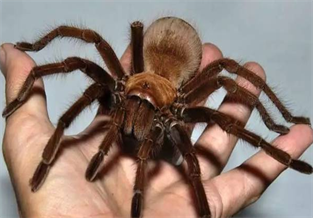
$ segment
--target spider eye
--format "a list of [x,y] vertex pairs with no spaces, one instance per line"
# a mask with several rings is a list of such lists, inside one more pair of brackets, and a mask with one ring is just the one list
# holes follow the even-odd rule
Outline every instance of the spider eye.
[[150,84],[149,83],[145,81],[142,85],[142,88],[145,89],[150,89]]

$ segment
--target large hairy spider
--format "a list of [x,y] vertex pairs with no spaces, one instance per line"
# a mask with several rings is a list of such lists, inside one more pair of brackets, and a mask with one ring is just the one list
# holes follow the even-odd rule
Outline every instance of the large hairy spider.
[[275,123],[263,105],[256,96],[237,84],[232,78],[218,75],[224,69],[230,73],[241,76],[263,91],[271,100],[281,113],[286,121],[299,124],[310,124],[309,119],[304,117],[293,117],[264,81],[258,76],[231,59],[223,58],[215,61],[206,66],[201,72],[197,74],[202,56],[202,44],[195,29],[189,24],[181,19],[173,17],[165,17],[155,21],[143,33],[143,24],[137,21],[131,24],[132,70],[127,76],[116,55],[108,43],[97,33],[88,29],[83,29],[67,26],[60,26],[32,44],[25,42],[17,43],[16,48],[25,51],[38,51],[42,49],[56,37],[70,37],[77,38],[89,43],[94,43],[97,49],[110,71],[111,75],[99,66],[91,61],[77,57],[70,57],[61,62],[34,67],[22,87],[17,98],[8,105],[2,114],[5,118],[16,110],[27,100],[35,80],[43,76],[60,73],[66,73],[79,69],[95,81],[59,120],[55,131],[48,142],[42,154],[42,160],[38,166],[30,182],[32,191],[37,191],[44,181],[60,147],[61,138],[65,130],[79,114],[85,108],[95,101],[99,101],[100,105],[111,117],[108,131],[97,152],[91,160],[85,174],[87,180],[91,181],[95,179],[100,165],[112,144],[122,136],[123,142],[133,140],[137,159],[137,166],[131,210],[131,217],[140,217],[142,208],[147,161],[162,150],[165,140],[179,150],[188,166],[188,177],[197,202],[198,212],[201,217],[210,217],[210,210],[205,192],[201,180],[200,167],[187,131],[187,125],[200,122],[208,123],[212,122],[218,124],[223,130],[248,142],[253,146],[262,148],[266,153],[281,163],[302,173],[311,174],[313,170],[309,163],[292,159],[290,155],[272,145],[256,134],[245,129],[242,123],[229,115],[209,108],[196,106],[215,91],[222,87],[227,91],[229,100],[242,103],[250,107],[256,107],[267,127],[271,130],[284,135],[290,130],[286,127]]

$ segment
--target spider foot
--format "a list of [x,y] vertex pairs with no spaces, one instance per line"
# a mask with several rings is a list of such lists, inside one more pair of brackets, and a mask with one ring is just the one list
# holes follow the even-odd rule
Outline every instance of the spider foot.
[[306,117],[292,117],[290,120],[290,122],[297,124],[302,124],[311,125],[310,119]]
[[99,169],[99,167],[104,158],[105,153],[103,151],[99,151],[98,153],[94,155],[89,164],[86,171],[85,176],[88,181],[93,181],[97,174]]
[[16,99],[15,100],[8,104],[3,111],[2,114],[3,117],[6,118],[16,111],[22,104],[22,102]]
[[298,171],[302,173],[308,174],[312,174],[313,173],[313,169],[312,166],[305,162],[300,160],[292,160],[290,163],[290,168],[291,168]]
[[30,179],[30,184],[32,192],[35,192],[40,188],[47,176],[50,168],[50,166],[46,164],[41,161],[36,170],[31,180]]
[[33,48],[33,44],[25,42],[19,42],[15,44],[14,47],[19,50],[24,51],[34,51],[35,49]]
[[137,190],[136,190],[134,195],[132,199],[131,212],[131,217],[134,218],[139,218],[141,214],[142,202],[142,195],[141,191]]
[[141,27],[139,28],[143,27],[143,25],[140,21],[136,21],[132,23],[131,26],[134,27],[138,27],[136,28]]

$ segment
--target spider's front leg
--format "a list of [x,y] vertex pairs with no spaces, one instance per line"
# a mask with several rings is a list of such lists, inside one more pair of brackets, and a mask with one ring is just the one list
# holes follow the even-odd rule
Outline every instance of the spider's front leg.
[[51,31],[47,34],[34,43],[20,42],[15,45],[16,48],[23,51],[38,51],[42,49],[54,39],[58,37],[70,37],[80,39],[88,43],[94,43],[97,49],[102,57],[108,68],[113,75],[117,75],[120,80],[125,74],[124,70],[119,61],[115,53],[109,44],[99,34],[92,30],[88,29],[82,29],[70,26],[59,26],[59,27]]
[[109,89],[101,84],[95,83],[88,88],[84,93],[82,97],[80,98],[64,113],[59,120],[55,131],[49,140],[43,152],[42,156],[42,160],[38,166],[32,178],[30,183],[32,191],[37,191],[43,183],[47,175],[51,165],[55,158],[58,151],[60,147],[60,142],[63,135],[65,129],[69,127],[73,120],[88,106],[94,101],[109,91]]
[[218,124],[222,129],[228,133],[232,134],[248,142],[253,146],[262,148],[267,154],[271,156],[278,161],[286,166],[305,174],[312,174],[313,170],[312,166],[307,163],[303,161],[292,159],[289,154],[275,147],[269,143],[259,136],[247,130],[241,126],[239,121],[224,113],[211,109],[203,107],[196,107],[192,108],[186,108],[181,111],[181,117],[185,122],[190,123],[194,123],[203,122],[207,123],[212,121]]
[[113,143],[117,140],[120,135],[120,131],[125,118],[125,109],[123,105],[117,104],[119,105],[114,105],[119,108],[113,109],[113,110],[110,115],[112,119],[107,133],[99,147],[99,151],[94,155],[89,164],[86,171],[85,176],[88,181],[93,181],[95,178],[98,172],[100,165],[104,159],[104,156],[107,155],[107,154]]
[[196,198],[200,217],[207,218],[211,217],[211,213],[205,191],[201,179],[201,175],[200,166],[193,147],[189,137],[186,129],[180,124],[174,120],[168,120],[168,126],[167,124],[166,129],[169,139],[172,141],[173,145],[177,146],[184,158],[187,163],[188,169],[188,176]]
[[88,60],[76,57],[70,57],[59,63],[55,63],[38,66],[34,67],[31,71],[18,94],[17,98],[8,104],[4,110],[2,114],[3,117],[7,117],[19,108],[27,99],[31,93],[32,88],[35,80],[43,76],[61,73],[68,73],[79,69],[88,76],[92,78],[97,83],[105,84],[112,90],[114,89],[115,83],[114,79],[104,70],[96,64]]
[[139,150],[137,154],[137,168],[134,189],[134,195],[132,199],[131,212],[131,217],[135,218],[140,217],[143,204],[144,188],[145,184],[146,170],[147,161],[149,158],[154,145],[158,144],[158,142],[163,141],[163,135],[164,129],[163,125],[162,125],[158,123],[154,123],[152,129],[148,135],[141,144]]

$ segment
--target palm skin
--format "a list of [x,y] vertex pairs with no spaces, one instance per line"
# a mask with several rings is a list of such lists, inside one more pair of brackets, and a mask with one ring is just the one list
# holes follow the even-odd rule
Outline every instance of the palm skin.
[[[99,174],[93,183],[86,181],[84,175],[89,161],[96,152],[103,137],[103,128],[100,124],[108,118],[99,114],[92,123],[85,131],[74,137],[65,137],[62,144],[63,148],[43,185],[36,193],[32,193],[28,182],[41,158],[42,151],[54,129],[48,117],[45,100],[41,92],[36,92],[23,106],[7,119],[3,145],[3,149],[5,158],[16,194],[20,211],[22,217],[129,217],[132,197],[136,163],[134,158],[121,153],[117,146],[113,146],[106,158]],[[203,181],[213,217],[228,217],[257,200],[268,186],[286,167],[260,151],[240,166],[226,173],[220,174],[228,159],[237,141],[236,137],[227,135],[218,126],[214,125],[207,128],[198,141],[196,146],[211,154],[214,160],[199,155]],[[197,212],[189,186],[188,182],[179,170],[166,162],[149,161],[148,181],[145,191],[145,203],[143,213],[143,217],[197,217]],[[13,48],[11,44],[2,45],[5,56],[1,55],[1,69],[6,79],[6,99],[8,103],[16,97],[18,91],[34,64],[32,60],[28,55]],[[313,133],[311,128],[305,125],[294,125],[288,135],[278,137],[273,143],[290,154],[297,159],[309,146],[313,140]],[[219,110],[231,114],[242,121],[246,122],[250,114],[249,109],[239,104],[223,103]],[[201,68],[214,60],[222,57],[220,50],[212,44],[204,44]],[[245,65],[263,78],[265,72],[258,64],[251,62]],[[256,95],[260,92],[245,80],[238,78],[237,82],[247,88]],[[128,50],[120,60],[125,68],[129,70],[130,54]],[[40,90],[44,90],[42,80],[37,80],[34,86]],[[94,135],[95,129],[101,130]]]

